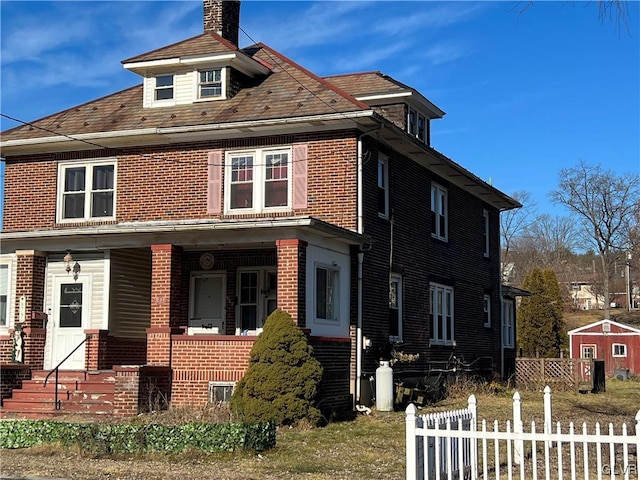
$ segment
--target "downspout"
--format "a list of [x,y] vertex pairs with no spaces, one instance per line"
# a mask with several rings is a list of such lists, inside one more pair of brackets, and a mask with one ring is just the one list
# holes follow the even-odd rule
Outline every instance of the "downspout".
[[[501,226],[500,221],[498,221],[498,230],[499,234],[498,243],[499,247],[498,251],[499,271],[499,301],[500,303],[499,308],[500,316],[499,314],[500,324],[498,325],[500,348],[501,376],[503,380],[506,380],[505,376],[504,341],[503,335],[504,331],[503,325],[505,320],[504,318],[503,295],[503,271],[502,257],[501,234],[500,230]],[[515,304],[514,306],[514,336],[515,334]],[[498,219],[500,220],[500,211]]]
[[[363,299],[363,264],[364,254],[361,250],[358,254],[357,291],[357,317],[356,340],[356,373],[355,386],[354,407],[360,403],[362,367],[362,358],[363,336],[362,332],[363,316],[362,312],[363,304],[362,297]],[[361,134],[357,140],[357,233],[362,234],[364,229],[363,222],[363,172],[362,149],[362,138],[365,134]]]

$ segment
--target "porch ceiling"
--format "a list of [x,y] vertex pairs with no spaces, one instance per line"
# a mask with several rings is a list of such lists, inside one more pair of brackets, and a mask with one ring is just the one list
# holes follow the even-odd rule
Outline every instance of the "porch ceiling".
[[312,217],[288,217],[239,220],[203,220],[183,222],[141,222],[73,228],[61,230],[50,230],[3,233],[3,239],[0,249],[1,253],[12,253],[18,250],[63,251],[67,249],[82,250],[99,250],[115,248],[132,248],[145,247],[157,244],[172,244],[181,246],[187,250],[213,249],[227,247],[242,248],[275,245],[276,240],[294,238],[307,241],[318,238],[348,245],[363,245],[368,243],[368,237],[336,226]]

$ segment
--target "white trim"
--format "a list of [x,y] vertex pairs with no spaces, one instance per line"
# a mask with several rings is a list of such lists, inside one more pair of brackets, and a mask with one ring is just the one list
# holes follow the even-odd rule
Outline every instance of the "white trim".
[[[293,202],[293,154],[291,146],[284,146],[280,147],[272,147],[260,149],[228,151],[225,152],[224,169],[224,214],[230,214],[258,213],[273,212],[288,212],[293,210],[292,204]],[[287,205],[271,207],[267,207],[264,203],[265,186],[267,182],[266,175],[267,167],[266,160],[266,156],[270,154],[278,154],[281,153],[287,153]],[[232,208],[231,203],[232,159],[241,157],[248,156],[253,157],[252,174],[252,206],[249,208]]]
[[[612,350],[611,350],[613,359],[614,358],[626,358],[627,356],[627,351],[628,349],[626,344],[620,343],[612,343]],[[617,354],[615,353],[616,347],[623,347],[622,350],[624,350],[624,354]]]
[[[568,331],[568,335],[580,333],[584,335],[602,335],[602,332],[588,332],[584,331],[601,325],[605,322],[618,327],[622,329],[628,330],[629,334],[636,333],[640,333],[640,329],[631,326],[607,319],[605,319]],[[607,333],[607,335],[616,335],[616,333]]]
[[[117,197],[117,159],[114,157],[95,158],[65,161],[58,162],[57,175],[56,210],[56,223],[65,224],[112,221],[116,219]],[[94,168],[101,166],[113,166],[113,196],[112,205],[113,215],[108,216],[94,217],[91,215],[93,187],[92,183]],[[84,211],[83,217],[77,218],[63,218],[64,201],[65,191],[65,171],[69,168],[80,168],[85,168]]]
[[377,205],[378,217],[388,220],[390,218],[389,197],[390,184],[389,163],[389,159],[387,155],[380,153],[378,157],[377,167],[378,165],[377,174],[377,189],[381,188],[380,187],[380,167],[382,164],[382,179],[384,184],[383,187],[385,198],[384,212],[380,212],[379,205]]
[[[449,206],[448,208],[448,190],[444,187],[436,182],[431,182],[430,209],[430,213],[435,216],[436,231],[431,233],[431,237],[448,243]],[[442,209],[445,222],[444,223],[444,232],[440,231],[440,214],[437,208],[438,206]],[[442,196],[444,196],[444,200],[440,200]],[[434,199],[437,203],[434,206]],[[434,190],[436,197],[434,198]],[[445,204],[441,205],[442,201]]]
[[490,255],[490,220],[489,211],[485,208],[483,211],[483,236],[485,245],[484,246],[484,257],[489,259]]
[[[456,345],[455,338],[455,292],[453,286],[433,282],[429,282],[429,302],[430,306],[429,315],[429,319],[433,318],[433,329],[430,328],[429,345]],[[434,312],[435,307],[435,303],[433,300],[433,289],[441,289],[443,296],[443,306],[446,301],[447,293],[450,293],[451,304],[446,306],[450,309],[449,315],[451,320],[451,339],[446,338],[447,319],[443,315],[443,328],[445,328],[444,334],[436,330],[437,324],[436,320],[437,316]]]
[[491,299],[492,301],[491,295],[487,294],[483,294],[483,314],[485,318],[484,327],[487,328],[491,328]]
[[[340,323],[341,311],[341,298],[340,291],[342,282],[341,275],[341,269],[339,265],[334,265],[316,261],[314,263],[312,275],[313,281],[313,302],[312,306],[314,322],[317,324],[336,325]],[[321,318],[317,316],[318,299],[317,296],[317,272],[319,268],[327,271],[327,280],[332,277],[333,277],[336,283],[332,284],[333,290],[333,300],[331,303],[333,309],[332,318]],[[329,304],[327,301],[324,306]]]
[[15,325],[15,320],[14,316],[15,306],[14,300],[15,294],[15,284],[13,280],[14,268],[14,255],[2,255],[0,258],[0,265],[7,265],[7,289],[6,296],[7,294],[6,305],[7,310],[6,313],[6,325],[0,325],[0,334],[7,334],[9,329]]
[[365,102],[369,100],[382,100],[399,98],[410,97],[412,96],[412,92],[408,91],[396,93],[388,94],[379,94],[360,96],[355,96],[356,100]]
[[396,274],[390,274],[390,283],[396,282],[398,286],[396,293],[397,301],[396,299],[398,314],[398,335],[396,336],[389,335],[389,341],[394,342],[403,342],[403,280],[402,275]]

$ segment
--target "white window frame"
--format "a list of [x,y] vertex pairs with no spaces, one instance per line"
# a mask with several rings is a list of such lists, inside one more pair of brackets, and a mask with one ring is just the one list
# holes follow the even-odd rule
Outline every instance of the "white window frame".
[[[437,183],[432,183],[431,188],[431,215],[433,215],[433,220],[436,230],[431,233],[432,237],[444,241],[448,241],[448,190]],[[441,225],[440,218],[444,218],[444,226]]]
[[408,106],[407,115],[407,131],[411,136],[415,137],[421,141],[421,142],[426,143],[427,139],[427,125],[428,121],[427,117],[414,108]]
[[[580,354],[581,358],[587,358],[596,359],[597,357],[597,345],[595,344],[580,344]],[[585,352],[589,350],[593,350],[593,356],[589,357],[590,356],[585,356]]]
[[240,306],[245,305],[252,305],[252,303],[241,303],[242,294],[241,290],[242,286],[241,278],[241,274],[246,273],[255,273],[257,280],[256,290],[257,294],[256,301],[256,329],[255,333],[260,333],[264,327],[264,323],[269,316],[268,307],[268,301],[275,298],[277,302],[277,285],[270,285],[269,278],[270,274],[277,273],[276,268],[269,266],[260,266],[256,267],[239,267],[237,271],[236,280],[236,293],[238,301],[236,306],[235,319],[236,335],[244,335],[245,331],[242,328],[242,312]]
[[[627,346],[626,344],[618,343],[613,343],[612,346],[612,357],[617,358],[627,357]],[[617,354],[616,350],[619,350]]]
[[[430,333],[430,345],[455,345],[455,330],[454,301],[454,290],[451,286],[434,283],[430,283],[430,322],[432,326]],[[437,319],[438,315],[442,315],[443,319],[442,323],[444,332],[440,332]],[[443,313],[437,310],[439,306],[444,307]],[[450,329],[451,333],[449,338],[446,331]],[[437,301],[438,297],[442,298],[442,302]],[[450,323],[450,328],[446,328]]]
[[[227,80],[227,69],[224,67],[212,67],[208,68],[204,68],[198,69],[195,73],[195,83],[194,88],[195,94],[194,94],[196,101],[203,101],[222,100],[227,98],[226,90]],[[200,79],[201,72],[209,72],[211,71],[220,71],[220,82],[209,82],[212,83],[220,83],[221,94],[219,95],[202,96],[202,88],[203,84]]]
[[[117,196],[117,161],[112,158],[107,159],[91,160],[68,162],[63,162],[58,165],[57,209],[57,223],[96,222],[112,221],[116,219]],[[76,218],[64,218],[64,213],[65,185],[65,176],[66,170],[72,168],[84,168],[86,172],[85,178],[84,203],[84,216]],[[113,197],[112,210],[113,214],[109,216],[98,216],[94,217],[91,215],[93,194],[99,192],[112,192]],[[113,166],[113,188],[105,190],[93,190],[93,180],[94,168],[102,166]]]
[[[398,335],[389,335],[389,341],[394,342],[402,342],[403,338],[403,281],[401,275],[393,274],[390,276],[389,295],[389,310],[397,309]],[[395,300],[392,296],[392,291],[391,284],[394,282],[397,286],[395,293]]]
[[503,348],[515,348],[515,302],[509,298],[502,301],[502,344]]
[[[286,212],[292,210],[293,161],[292,152],[292,147],[283,147],[251,150],[229,151],[225,153],[225,174],[224,172],[225,183],[224,204],[225,214],[235,214],[273,212]],[[267,156],[271,154],[281,154],[285,152],[288,156],[287,165],[287,204],[282,206],[266,207],[264,198],[266,189],[265,186],[267,182]],[[233,159],[243,157],[253,156],[253,177],[250,182],[252,185],[252,206],[245,208],[231,208],[232,175]]]
[[489,328],[491,328],[491,295],[487,294],[486,293],[483,297],[483,307],[484,323],[484,327]]
[[[339,323],[340,311],[340,269],[339,267],[322,263],[315,263],[313,274],[313,314],[317,323],[334,324]],[[327,279],[328,283],[325,287],[325,311],[332,310],[324,317],[318,316],[318,307],[321,300],[318,296],[318,270],[325,270],[327,273]],[[334,281],[329,292],[330,280]],[[332,308],[326,308],[330,306]]]
[[[176,95],[176,75],[173,73],[164,73],[152,76],[153,88],[153,103],[170,103],[175,101]],[[158,99],[158,92],[166,90],[171,89],[171,98]],[[158,80],[163,77],[171,77],[172,81],[170,85],[166,85],[158,86]]]
[[379,217],[385,219],[389,219],[389,162],[387,156],[380,154],[378,159],[377,182],[377,191],[379,196],[382,189],[384,196],[384,211],[380,212],[380,198],[377,199],[377,208]]
[[490,253],[490,224],[489,213],[487,209],[483,209],[483,228],[484,250],[484,257],[489,259]]
[[[5,318],[5,322],[0,324],[0,330],[4,331],[8,329],[13,322],[11,322],[12,316],[12,293],[11,289],[12,283],[12,263],[9,261],[0,261],[0,266],[3,270],[6,266],[6,280],[5,291],[0,290],[0,296],[6,295],[6,299],[5,304],[6,311],[4,313]],[[2,315],[1,311],[0,315]]]
[[[210,405],[214,405],[217,403],[225,403],[225,404],[229,402],[234,391],[235,390],[236,382],[216,381],[209,381],[208,388],[208,402]],[[222,389],[223,397],[226,397],[222,399],[216,398],[216,389]]]

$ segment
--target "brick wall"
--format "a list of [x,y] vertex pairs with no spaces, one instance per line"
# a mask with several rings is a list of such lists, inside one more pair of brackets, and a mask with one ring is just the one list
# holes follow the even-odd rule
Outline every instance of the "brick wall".
[[[364,165],[364,233],[375,239],[371,249],[364,254],[364,297],[363,304],[364,334],[372,339],[374,348],[364,352],[363,371],[375,372],[377,356],[376,351],[388,341],[388,285],[379,279],[388,278],[391,247],[393,243],[392,272],[401,274],[403,279],[403,317],[404,345],[400,348],[407,353],[420,353],[420,361],[410,364],[396,364],[395,368],[427,368],[427,362],[446,360],[453,354],[469,362],[485,355],[499,361],[499,292],[500,280],[498,258],[499,247],[498,212],[475,197],[413,162],[390,151],[383,150],[389,156],[390,210],[393,215],[393,237],[391,221],[377,217],[376,160],[381,146],[370,138],[365,145],[364,152],[370,152],[370,161]],[[455,337],[457,346],[429,346],[429,285],[431,281],[454,286]],[[448,189],[449,224],[449,242],[443,242],[431,238],[430,184],[433,180]],[[491,227],[490,246],[492,256],[488,259],[484,257],[482,208],[489,210]],[[493,328],[484,328],[482,300],[485,293],[492,294]]]
[[173,335],[172,340],[172,366],[173,370],[172,389],[172,406],[186,406],[201,407],[207,404],[208,397],[208,386],[210,381],[237,382],[242,378],[248,367],[250,351],[257,337],[245,336],[203,336]]
[[278,274],[277,284],[278,286],[278,307],[290,314],[296,324],[302,328],[306,326],[305,317],[305,294],[306,290],[305,286],[306,266],[306,249],[307,243],[297,239],[277,240]]
[[[311,215],[350,229],[356,229],[356,198],[357,168],[356,135],[354,130],[313,134],[285,135],[225,140],[194,144],[179,144],[166,147],[123,148],[117,152],[106,150],[87,152],[74,152],[6,158],[5,179],[5,204],[3,228],[6,233],[30,229],[75,228],[82,224],[56,224],[57,164],[64,160],[103,157],[117,158],[118,165],[116,217],[118,222],[137,222],[167,220],[191,220],[205,218],[250,218],[256,215],[238,215],[228,216],[207,214],[207,153],[212,150],[230,150],[289,145],[300,143],[308,143],[308,208],[279,214],[268,213],[260,216],[264,217],[297,215],[304,216]],[[91,227],[101,222],[90,222]]]
[[15,389],[21,388],[23,380],[27,380],[31,378],[31,370],[28,365],[16,364],[2,364],[0,371],[0,406],[3,399],[11,398],[12,391]]
[[320,362],[323,368],[323,374],[318,393],[319,406],[324,415],[328,420],[333,415],[342,416],[347,412],[352,411],[352,399],[350,389],[350,380],[351,342],[350,338],[310,337],[309,341],[313,349],[313,354]]
[[13,339],[11,335],[0,335],[0,366],[11,362],[13,357],[13,351],[14,347],[13,343]]

